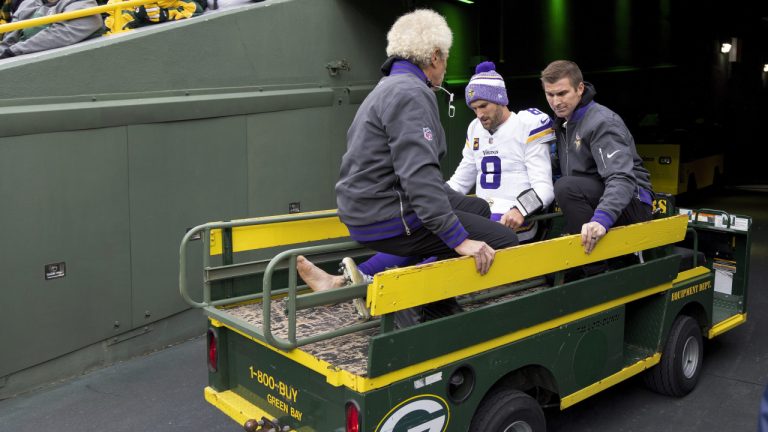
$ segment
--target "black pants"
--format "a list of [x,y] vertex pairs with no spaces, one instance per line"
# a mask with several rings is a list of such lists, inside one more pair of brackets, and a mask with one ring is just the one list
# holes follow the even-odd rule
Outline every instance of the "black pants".
[[[448,191],[448,197],[454,212],[463,226],[469,234],[469,239],[483,241],[493,248],[498,249],[519,245],[516,233],[511,229],[499,223],[489,220],[491,214],[488,203],[484,200],[479,198],[466,196],[453,191]],[[445,259],[459,256],[456,252],[450,248],[436,235],[427,229],[422,227],[412,232],[410,236],[400,236],[387,239],[363,243],[373,250],[394,255],[416,257],[420,260],[435,256],[439,259]],[[401,328],[462,311],[455,299],[446,299],[418,307],[396,312],[396,324]]]
[[[604,192],[604,182],[591,177],[573,176],[564,176],[557,180],[554,186],[555,199],[562,210],[566,222],[565,227],[565,234],[581,234],[582,225],[589,222],[593,215]],[[649,221],[651,217],[651,206],[642,202],[636,195],[625,208],[613,225],[620,226],[633,223]]]
[[[457,217],[469,234],[469,239],[482,241],[495,249],[510,247],[520,244],[516,234],[512,229],[490,220],[490,210],[487,202],[479,198],[467,196],[454,192],[449,194],[449,200]],[[420,259],[437,256],[439,260],[458,256],[457,252],[450,248],[436,235],[424,227],[412,231],[410,236],[401,236],[364,243],[375,251],[388,253],[394,255],[416,257]]]

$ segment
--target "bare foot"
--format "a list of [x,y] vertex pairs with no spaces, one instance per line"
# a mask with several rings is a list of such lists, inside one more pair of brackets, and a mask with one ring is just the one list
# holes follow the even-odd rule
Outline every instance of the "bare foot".
[[344,286],[345,282],[344,276],[338,275],[332,275],[319,268],[303,256],[297,256],[297,270],[299,275],[313,291],[323,291]]

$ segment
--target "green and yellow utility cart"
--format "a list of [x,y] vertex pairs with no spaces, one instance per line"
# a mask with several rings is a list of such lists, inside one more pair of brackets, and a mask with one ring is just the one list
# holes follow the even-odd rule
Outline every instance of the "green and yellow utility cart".
[[[300,284],[295,269],[296,255],[308,255],[315,262],[333,265],[346,255],[363,259],[372,252],[349,240],[346,228],[332,211],[203,224],[188,231],[180,246],[180,291],[188,303],[203,309],[210,323],[207,339],[209,379],[204,398],[249,431],[388,432],[460,432],[546,431],[543,407],[565,408],[641,372],[650,386],[660,393],[682,397],[693,389],[702,370],[704,338],[712,338],[746,321],[751,218],[712,210],[679,213],[666,198],[656,204],[667,214],[650,222],[612,229],[591,255],[584,255],[579,236],[561,236],[499,251],[488,275],[477,275],[472,258],[460,258],[377,273],[371,283],[315,293]],[[457,296],[465,311],[403,329],[395,327],[394,313],[404,308]],[[627,255],[638,258],[635,263],[584,279],[561,283],[564,269]],[[204,276],[201,299],[193,301],[187,282],[187,252],[194,238],[202,240]],[[374,319],[360,322],[351,300],[364,296]]]

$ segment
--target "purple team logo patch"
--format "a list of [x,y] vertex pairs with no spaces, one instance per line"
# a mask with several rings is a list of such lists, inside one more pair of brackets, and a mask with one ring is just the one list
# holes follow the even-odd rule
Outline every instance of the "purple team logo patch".
[[423,129],[424,138],[429,141],[432,141],[433,139],[433,134],[430,128],[426,127]]

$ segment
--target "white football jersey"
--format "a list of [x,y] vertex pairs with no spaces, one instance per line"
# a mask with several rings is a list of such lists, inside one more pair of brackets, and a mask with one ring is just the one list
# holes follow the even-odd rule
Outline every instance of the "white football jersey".
[[[448,183],[452,189],[465,194],[475,187],[476,195],[488,201],[496,219],[515,206],[526,217],[526,209],[517,202],[517,198],[523,191],[533,188],[545,208],[553,202],[554,196],[549,146],[555,138],[552,121],[549,116],[534,108],[510,114],[510,117],[492,134],[486,130],[477,118],[469,124],[462,161]],[[523,241],[532,237],[534,233],[523,233],[519,231],[518,235]]]

